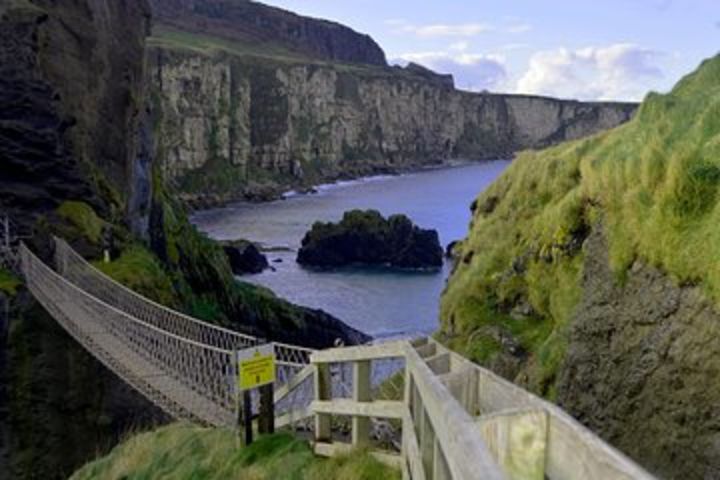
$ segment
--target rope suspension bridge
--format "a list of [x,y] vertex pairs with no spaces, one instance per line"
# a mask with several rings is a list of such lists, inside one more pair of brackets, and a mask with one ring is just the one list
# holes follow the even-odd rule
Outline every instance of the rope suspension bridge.
[[[277,427],[296,426],[304,421],[311,426],[316,454],[332,456],[359,446],[370,448],[377,459],[400,467],[405,478],[416,480],[474,479],[651,479],[651,475],[558,408],[450,351],[430,338],[316,351],[288,344],[274,343],[278,383],[274,395]],[[10,240],[9,223],[4,223],[5,240],[0,247],[0,261],[20,272],[29,291],[76,341],[120,378],[173,417],[215,427],[235,427],[237,416],[237,350],[262,344],[263,340],[203,322],[155,303],[107,277],[79,255],[62,239],[55,239],[55,269],[47,265],[22,242]],[[395,400],[381,398],[377,383],[394,368],[404,374],[404,389]],[[401,431],[398,442],[379,444],[378,426],[386,425]],[[337,434],[337,418],[350,418],[350,436]]]

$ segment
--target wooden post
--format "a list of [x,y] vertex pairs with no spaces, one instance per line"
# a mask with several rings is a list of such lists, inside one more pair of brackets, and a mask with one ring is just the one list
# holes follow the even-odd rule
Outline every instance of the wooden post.
[[243,446],[247,446],[251,444],[253,440],[252,422],[251,395],[249,390],[245,390],[242,395],[242,404],[241,427],[241,443]]
[[[371,401],[371,386],[370,377],[371,363],[367,360],[353,362],[353,400],[357,402],[367,402]],[[369,444],[370,438],[371,418],[362,416],[352,416],[352,444],[355,446],[363,446]]]
[[274,401],[274,385],[270,383],[259,388],[260,394],[260,406],[258,426],[259,428],[259,433],[264,434],[271,434],[275,432]]
[[[331,400],[331,379],[329,365],[328,363],[318,363],[315,367],[314,384],[315,400]],[[331,440],[331,417],[327,414],[315,414],[315,440],[321,442],[327,442]]]

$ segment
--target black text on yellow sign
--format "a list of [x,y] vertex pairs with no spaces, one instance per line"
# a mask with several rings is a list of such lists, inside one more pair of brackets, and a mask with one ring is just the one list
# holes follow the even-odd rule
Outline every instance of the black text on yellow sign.
[[238,373],[239,371],[238,386],[240,391],[256,388],[267,384],[274,383],[275,379],[275,357],[272,345],[255,348],[247,349],[238,353]]

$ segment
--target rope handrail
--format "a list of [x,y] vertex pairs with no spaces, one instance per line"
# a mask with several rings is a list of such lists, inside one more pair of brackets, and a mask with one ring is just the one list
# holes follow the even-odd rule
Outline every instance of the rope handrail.
[[[251,341],[257,341],[256,337],[205,322],[183,313],[169,308],[151,299],[141,295],[114,279],[95,267],[75,251],[65,240],[54,236],[57,252],[62,252],[61,255],[68,255],[81,262],[90,269],[92,269],[92,273],[102,280],[112,284],[113,287],[123,290],[127,293],[140,298],[145,302],[151,305],[155,308],[171,312],[189,322],[198,324],[206,328],[210,328],[224,333]],[[62,260],[56,258],[56,262],[62,262]]]
[[[205,322],[164,306],[133,291],[110,277],[95,267],[76,252],[62,239],[55,237],[56,263],[61,275],[97,297],[132,315],[142,317],[150,321],[158,323],[159,327],[168,330],[180,331],[182,335],[194,335],[197,340],[227,349],[237,349],[256,345],[262,341],[255,337]],[[274,342],[278,364],[300,367],[308,363],[310,354],[314,353],[313,349],[278,342]]]
[[177,418],[184,418],[219,426],[230,426],[234,420],[235,394],[233,383],[235,352],[204,344],[173,334],[141,320],[100,300],[55,272],[21,243],[22,270],[29,288],[34,295],[71,335],[77,339],[94,355],[156,404]]

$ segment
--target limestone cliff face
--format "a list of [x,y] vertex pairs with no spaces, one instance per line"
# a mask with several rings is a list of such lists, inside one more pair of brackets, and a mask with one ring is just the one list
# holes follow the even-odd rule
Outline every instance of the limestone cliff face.
[[539,97],[471,93],[454,90],[444,78],[433,79],[417,74],[411,69],[364,68],[344,65],[275,62],[269,59],[235,56],[225,53],[184,53],[156,47],[151,54],[153,86],[156,90],[157,108],[162,110],[163,147],[166,172],[177,180],[186,193],[234,198],[242,195],[255,196],[275,190],[345,177],[441,164],[455,159],[472,160],[506,157],[521,149],[538,148],[613,127],[628,120],[636,109],[634,104],[584,103]]

